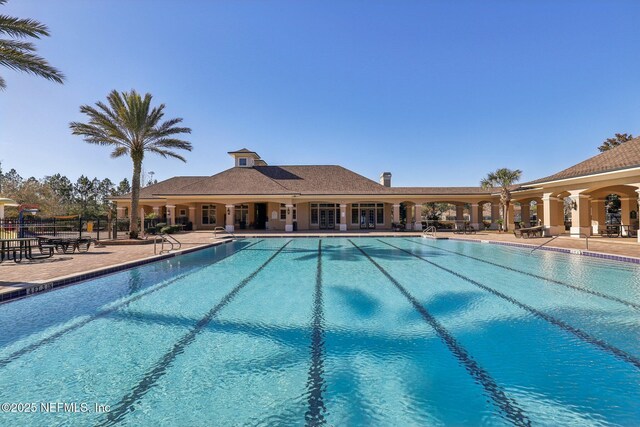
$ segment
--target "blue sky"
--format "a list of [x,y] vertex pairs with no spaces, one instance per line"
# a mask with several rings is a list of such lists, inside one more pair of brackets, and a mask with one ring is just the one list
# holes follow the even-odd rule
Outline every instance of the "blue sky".
[[110,160],[108,148],[89,145],[69,133],[68,122],[83,120],[78,106],[103,100],[112,89],[149,92],[166,107],[167,117],[181,117],[192,130],[193,152],[187,154],[188,163],[148,156],[144,167],[161,180],[176,175],[210,175],[233,165],[226,152],[244,147],[257,151],[269,164],[340,164],[375,180],[383,170],[393,172],[393,185],[476,185],[486,173],[499,167],[522,168],[525,180],[545,176],[596,154],[599,143],[616,132],[640,133],[640,31],[640,1],[535,0],[471,1],[293,1],[9,0],[0,13],[37,19],[48,25],[53,36],[38,42],[39,52],[68,76],[64,86],[0,68],[9,88],[0,93],[0,157],[4,169],[15,168],[24,176],[41,176],[60,172],[74,179],[83,174],[118,181],[131,173],[129,159]]

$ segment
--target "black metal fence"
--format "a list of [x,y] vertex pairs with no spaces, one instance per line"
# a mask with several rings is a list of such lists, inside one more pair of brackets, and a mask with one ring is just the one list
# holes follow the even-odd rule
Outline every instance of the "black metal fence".
[[99,240],[124,239],[129,237],[129,218],[120,219],[103,217],[84,218],[80,217],[47,218],[25,217],[21,219],[0,219],[0,239],[25,238],[31,237],[92,238]]

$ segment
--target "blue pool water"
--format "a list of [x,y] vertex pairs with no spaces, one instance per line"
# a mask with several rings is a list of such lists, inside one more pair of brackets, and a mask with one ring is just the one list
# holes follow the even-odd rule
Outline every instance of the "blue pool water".
[[0,403],[16,404],[0,412],[0,425],[129,425],[133,426],[284,425],[624,425],[640,425],[640,267],[569,255],[483,244],[413,238],[279,238],[244,240],[155,263],[0,306]]

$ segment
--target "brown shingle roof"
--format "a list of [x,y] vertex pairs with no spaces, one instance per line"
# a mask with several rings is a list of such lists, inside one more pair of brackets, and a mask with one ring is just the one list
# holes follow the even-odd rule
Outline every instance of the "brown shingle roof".
[[[140,199],[147,199],[158,198],[155,194],[171,193],[175,192],[184,187],[202,180],[208,178],[207,176],[177,176],[140,189]],[[131,199],[131,192],[125,195],[111,198],[112,199]]]
[[155,194],[168,195],[174,194],[187,195],[210,195],[256,194],[265,195],[272,194],[276,195],[287,194],[389,194],[388,188],[340,166],[256,166],[252,168],[237,167],[229,169],[191,185],[184,186],[175,192],[164,192]]
[[607,151],[601,153],[584,161],[552,175],[522,184],[524,186],[563,179],[580,177],[600,173],[631,168],[636,167],[640,167],[640,137],[624,143]]
[[[233,167],[210,177],[175,177],[151,186],[141,189],[141,198],[145,199],[176,195],[292,195],[296,194],[309,195],[435,195],[455,194],[459,195],[490,194],[492,190],[484,190],[479,187],[387,187],[343,167],[335,165],[293,165],[291,166],[273,166]],[[120,198],[130,198],[129,194]]]
[[391,187],[390,190],[395,194],[407,194],[430,195],[469,195],[484,194],[489,195],[500,190],[498,189],[484,189],[480,187]]

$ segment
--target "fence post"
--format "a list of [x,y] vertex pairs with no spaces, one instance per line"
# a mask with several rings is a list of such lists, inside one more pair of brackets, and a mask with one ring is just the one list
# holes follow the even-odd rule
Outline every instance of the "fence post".
[[83,216],[79,215],[79,238],[83,237],[82,236],[82,217]]
[[100,240],[100,217],[98,217],[97,220],[97,229],[96,231],[97,235],[96,240]]

